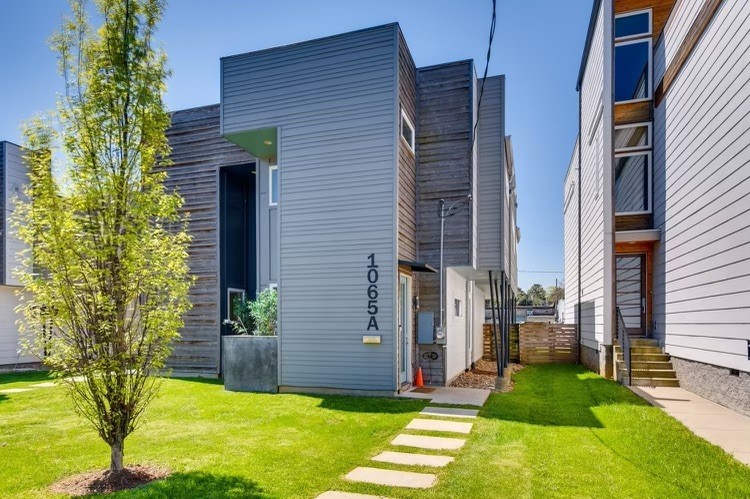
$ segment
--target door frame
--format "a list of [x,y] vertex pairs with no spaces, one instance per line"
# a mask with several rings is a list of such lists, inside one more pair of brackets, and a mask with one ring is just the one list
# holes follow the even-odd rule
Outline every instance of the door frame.
[[[398,289],[398,314],[396,323],[397,339],[397,360],[396,373],[399,386],[412,383],[413,377],[412,355],[413,353],[413,328],[412,281],[413,277],[407,274],[399,272]],[[402,363],[405,363],[404,370],[402,370]],[[405,294],[401,291],[403,289],[407,290]],[[403,323],[405,319],[406,324]]]
[[641,334],[646,337],[650,336],[649,332],[648,315],[647,311],[650,304],[648,288],[648,278],[649,256],[647,252],[639,251],[628,253],[615,253],[615,306],[617,306],[617,258],[629,258],[638,257],[641,261],[641,273],[640,271],[641,288],[640,292],[641,296]]

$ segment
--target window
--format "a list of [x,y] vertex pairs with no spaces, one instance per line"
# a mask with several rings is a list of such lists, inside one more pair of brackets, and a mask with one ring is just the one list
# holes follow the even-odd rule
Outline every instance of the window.
[[621,14],[615,16],[614,34],[616,40],[624,40],[644,36],[650,36],[652,23],[651,16],[653,12],[649,9]]
[[227,317],[229,320],[236,321],[237,319],[237,307],[241,302],[245,300],[245,290],[236,288],[227,288]]
[[457,317],[463,317],[463,304],[461,300],[459,299],[454,299],[454,316]]
[[651,152],[641,152],[637,153],[619,154],[615,156],[615,214],[636,214],[651,213]]
[[614,144],[615,152],[621,152],[647,149],[651,147],[651,123],[639,123],[626,125],[616,126],[614,134]]
[[615,44],[614,65],[614,84],[615,102],[620,103],[647,100],[651,98],[652,58],[652,40],[648,38],[619,43]]
[[278,165],[269,165],[269,206],[276,206],[278,203],[279,190],[278,173]]
[[414,127],[404,111],[402,109],[401,116],[401,137],[405,140],[409,147],[412,152],[415,150],[415,132]]

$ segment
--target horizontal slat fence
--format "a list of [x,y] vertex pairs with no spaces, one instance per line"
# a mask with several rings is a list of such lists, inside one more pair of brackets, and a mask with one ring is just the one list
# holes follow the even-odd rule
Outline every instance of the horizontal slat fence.
[[[495,350],[492,346],[492,327],[491,323],[485,323],[483,326],[483,359],[492,361],[496,360]],[[520,362],[519,349],[519,325],[515,324],[511,325],[510,334],[510,361],[516,363]]]
[[578,351],[576,329],[576,325],[562,324],[528,323],[522,323],[520,327],[520,359],[522,364],[576,363],[578,362]]

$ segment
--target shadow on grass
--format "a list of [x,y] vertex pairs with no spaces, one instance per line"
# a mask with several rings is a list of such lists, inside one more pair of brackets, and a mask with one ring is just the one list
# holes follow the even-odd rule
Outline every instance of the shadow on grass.
[[528,366],[515,375],[515,387],[512,392],[492,396],[481,412],[481,417],[544,426],[565,426],[591,428],[605,427],[592,411],[593,407],[616,404],[637,405],[649,405],[624,387],[615,382],[599,376],[580,365],[566,364]]
[[21,382],[39,382],[50,381],[52,378],[48,371],[23,371],[21,372],[12,372],[0,374],[0,385]]
[[184,473],[174,473],[166,478],[138,488],[124,491],[113,494],[89,496],[89,497],[126,498],[149,499],[153,498],[186,499],[200,498],[205,499],[233,498],[240,499],[251,499],[270,498],[257,483],[244,477],[229,475],[221,475],[204,472],[186,472]]
[[336,395],[304,395],[320,399],[319,407],[326,409],[337,411],[368,413],[395,414],[401,414],[421,411],[427,405],[429,401],[423,400],[412,400],[396,398],[383,398],[363,397]]

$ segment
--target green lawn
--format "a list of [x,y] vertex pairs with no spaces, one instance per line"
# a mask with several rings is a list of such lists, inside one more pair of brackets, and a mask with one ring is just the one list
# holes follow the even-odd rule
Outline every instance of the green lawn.
[[[492,395],[480,415],[464,449],[453,453],[458,459],[439,473],[439,485],[430,491],[397,490],[344,482],[340,477],[358,465],[390,467],[369,461],[426,405],[421,401],[294,395],[227,394],[218,382],[174,379],[165,382],[162,393],[147,412],[147,424],[127,440],[126,463],[152,463],[167,466],[176,473],[143,489],[116,494],[116,498],[311,497],[329,489],[403,497],[467,498],[530,497],[750,497],[750,469],[694,435],[660,410],[650,407],[626,389],[576,366],[541,366],[524,368],[517,376],[513,393]],[[108,465],[108,450],[72,410],[61,386],[0,395],[0,497],[53,497],[45,489],[59,477]],[[44,373],[0,375],[0,389],[25,387],[47,380]]]

